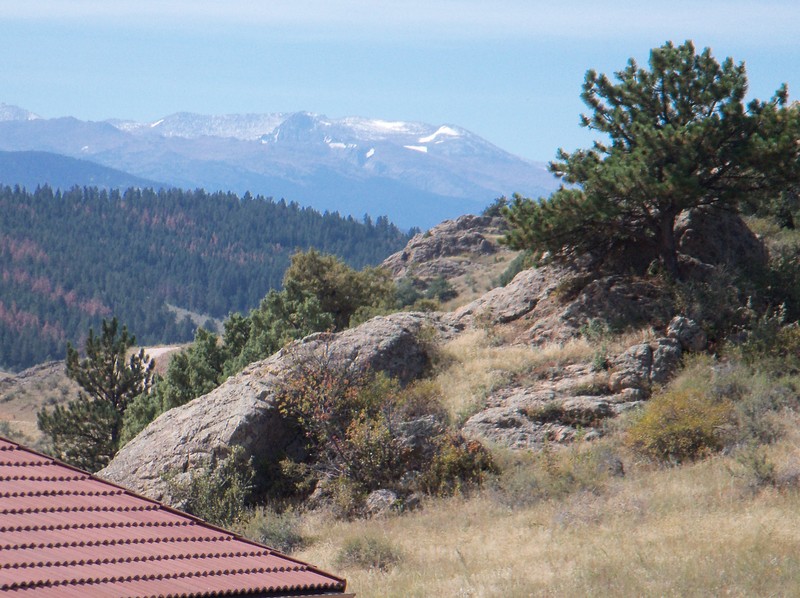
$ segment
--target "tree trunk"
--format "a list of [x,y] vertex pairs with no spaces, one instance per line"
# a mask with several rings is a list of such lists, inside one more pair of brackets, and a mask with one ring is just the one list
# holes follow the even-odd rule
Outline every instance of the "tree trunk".
[[675,279],[680,279],[679,274],[677,252],[674,229],[676,215],[670,211],[663,214],[660,223],[658,238],[658,251],[660,260],[664,269],[669,275]]

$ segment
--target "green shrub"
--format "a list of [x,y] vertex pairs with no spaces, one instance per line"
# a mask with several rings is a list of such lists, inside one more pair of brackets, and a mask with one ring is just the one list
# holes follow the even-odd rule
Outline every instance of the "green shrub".
[[733,405],[728,401],[714,401],[698,390],[675,390],[660,395],[648,401],[640,416],[627,431],[626,443],[637,453],[662,463],[680,463],[705,457],[709,454],[721,450],[733,426],[734,416]]
[[437,300],[440,302],[445,302],[456,297],[458,293],[449,281],[441,276],[431,281],[425,293],[425,297],[428,299]]
[[252,540],[284,553],[289,554],[305,546],[306,540],[299,530],[301,521],[297,513],[290,511],[279,513],[268,507],[259,507],[250,512],[235,526],[234,530],[241,535]]
[[426,493],[438,495],[449,495],[460,491],[465,487],[481,484],[489,473],[496,473],[497,469],[489,452],[477,441],[468,441],[459,435],[445,435],[428,467],[422,472],[419,482],[420,488]]
[[401,560],[401,552],[382,536],[370,535],[351,537],[345,541],[338,553],[336,559],[336,565],[343,568],[355,567],[385,571]]
[[0,420],[0,435],[15,442],[29,446],[33,445],[33,439],[31,438],[16,426],[6,420]]
[[172,497],[172,503],[187,512],[216,525],[223,527],[229,527],[240,521],[246,512],[247,501],[253,488],[254,471],[251,460],[246,459],[242,447],[234,446],[226,457],[212,460],[207,466],[190,473],[188,479],[179,479],[175,473],[165,477],[168,489],[167,494]]
[[767,456],[763,448],[751,443],[736,453],[736,461],[740,466],[740,470],[732,472],[736,477],[743,478],[748,488],[753,491],[756,491],[767,486],[773,486],[777,484],[776,466]]
[[765,290],[766,300],[774,305],[781,304],[786,305],[786,316],[788,320],[793,321],[800,319],[800,256],[798,256],[797,238],[795,236],[791,243],[784,247],[771,248],[768,268],[762,274],[762,280],[758,281],[761,288]]
[[713,269],[706,280],[690,280],[675,282],[671,289],[674,303],[674,311],[703,324],[704,329],[712,341],[725,338],[730,332],[740,328],[744,324],[743,317],[748,298],[754,291],[750,282],[739,275],[721,266]]
[[536,260],[533,253],[530,251],[523,251],[514,258],[502,274],[501,273],[497,280],[497,284],[504,287],[513,280],[513,279],[518,273],[536,266]]
[[405,453],[397,433],[400,414],[398,407],[399,384],[383,375],[369,371],[350,367],[328,355],[300,360],[276,393],[276,406],[283,415],[298,425],[306,439],[309,458],[303,469],[305,480],[330,481],[342,476],[365,491],[374,490],[397,479],[401,475]]
[[787,311],[785,306],[781,306],[778,310],[766,313],[759,317],[752,317],[745,341],[738,347],[742,360],[748,365],[757,369],[767,370],[782,374],[791,371],[797,372],[800,368],[800,327],[796,322],[787,324]]

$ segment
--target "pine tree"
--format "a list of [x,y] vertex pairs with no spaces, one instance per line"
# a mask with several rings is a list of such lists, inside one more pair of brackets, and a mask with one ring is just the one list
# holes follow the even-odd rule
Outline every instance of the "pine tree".
[[128,350],[135,344],[135,336],[129,336],[126,326],[120,327],[116,318],[102,321],[102,336],[97,337],[91,329],[84,348],[85,356],[82,360],[78,351],[69,343],[67,348],[66,375],[77,382],[83,390],[76,400],[69,402],[66,407],[56,406],[53,411],[42,410],[37,414],[39,429],[50,438],[54,452],[62,459],[84,469],[95,471],[106,465],[119,448],[124,413],[133,398],[148,391],[152,383],[154,363],[142,350],[127,357]]
[[550,198],[536,201],[517,196],[505,212],[512,227],[505,241],[514,248],[551,251],[561,259],[578,250],[602,255],[627,246],[649,249],[671,276],[680,276],[674,228],[676,219],[683,210],[705,206],[737,211],[744,201],[767,200],[800,179],[800,106],[788,104],[787,88],[783,85],[769,102],[754,100],[745,107],[747,81],[744,64],[736,64],[728,57],[720,66],[708,48],[697,54],[691,41],[677,47],[670,42],[650,52],[649,69],[639,68],[632,58],[625,69],[615,73],[616,83],[590,69],[586,76],[581,97],[592,113],[582,116],[582,125],[605,135],[608,142],[596,142],[592,149],[568,153],[561,149],[549,169],[573,187],[558,190]]

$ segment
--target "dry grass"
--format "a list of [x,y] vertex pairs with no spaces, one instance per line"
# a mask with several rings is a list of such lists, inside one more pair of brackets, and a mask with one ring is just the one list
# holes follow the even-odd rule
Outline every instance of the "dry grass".
[[[443,304],[442,309],[446,311],[451,311],[468,303],[480,297],[485,293],[497,286],[497,281],[508,266],[520,252],[510,250],[503,246],[497,246],[495,253],[485,255],[467,254],[463,256],[463,266],[467,269],[466,273],[449,279],[450,283],[458,293],[455,298]],[[494,236],[488,235],[489,240],[496,242],[500,236]]]
[[442,348],[442,360],[445,366],[435,379],[442,390],[444,406],[452,422],[461,423],[485,405],[487,397],[496,389],[508,384],[516,376],[527,374],[542,368],[556,367],[590,360],[594,350],[585,339],[576,339],[564,344],[552,344],[541,347],[517,346],[493,346],[485,330],[477,330],[461,335]]
[[770,251],[783,249],[796,248],[800,243],[800,232],[795,229],[793,230],[782,228],[772,219],[768,218],[761,218],[753,216],[744,217],[745,222],[751,231],[763,239]]
[[[312,546],[296,556],[347,577],[350,590],[361,596],[570,596],[593,595],[636,596],[735,596],[796,595],[800,573],[800,520],[797,516],[800,500],[798,492],[767,489],[753,496],[731,472],[734,462],[731,458],[719,457],[687,467],[636,471],[617,481],[602,495],[576,494],[564,501],[544,501],[525,508],[509,509],[492,499],[490,492],[471,498],[458,497],[428,502],[422,511],[385,519],[349,523],[332,521],[319,517],[305,523],[316,539]],[[403,557],[386,571],[358,567],[336,568],[336,556],[348,539],[361,535],[382,537]],[[786,444],[774,448],[779,454],[788,451],[797,457],[797,447]]]
[[588,339],[583,337],[575,338],[565,343],[551,343],[539,346],[512,345],[502,344],[496,346],[490,334],[485,329],[477,329],[461,335],[441,348],[442,366],[434,381],[442,389],[442,400],[451,422],[457,424],[461,423],[486,405],[487,398],[496,390],[508,385],[514,380],[534,380],[542,373],[574,364],[590,363],[600,348],[610,355],[618,353],[633,345],[651,340],[656,337],[652,330],[646,329],[611,337],[606,340]]

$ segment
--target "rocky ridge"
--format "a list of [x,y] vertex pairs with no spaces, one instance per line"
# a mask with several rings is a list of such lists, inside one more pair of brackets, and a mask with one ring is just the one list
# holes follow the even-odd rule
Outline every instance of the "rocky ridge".
[[453,220],[447,220],[425,232],[415,235],[403,250],[391,255],[382,262],[381,266],[390,272],[395,280],[410,279],[418,289],[427,289],[432,282],[441,278],[447,280],[458,294],[456,304],[463,304],[495,286],[494,282],[519,253],[499,243],[500,237],[504,234],[506,225],[504,219],[497,217],[465,215]]

